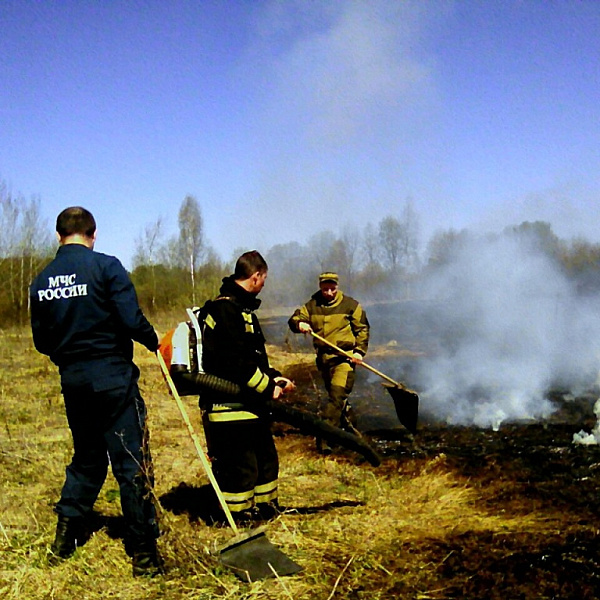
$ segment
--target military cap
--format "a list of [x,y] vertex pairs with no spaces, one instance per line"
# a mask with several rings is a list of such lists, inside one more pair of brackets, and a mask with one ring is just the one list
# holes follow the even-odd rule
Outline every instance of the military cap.
[[328,271],[321,273],[319,277],[319,283],[328,282],[339,283],[339,278],[337,273],[329,271]]

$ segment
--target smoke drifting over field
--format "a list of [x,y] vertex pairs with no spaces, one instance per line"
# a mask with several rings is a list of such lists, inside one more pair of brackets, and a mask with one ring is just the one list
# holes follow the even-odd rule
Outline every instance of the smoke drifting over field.
[[434,347],[418,362],[416,378],[421,395],[423,413],[453,423],[495,427],[504,421],[548,416],[554,410],[546,395],[549,389],[558,387],[575,393],[594,384],[600,360],[600,318],[597,299],[578,295],[572,284],[548,255],[535,248],[528,240],[518,236],[500,236],[493,239],[466,239],[449,263],[432,269],[419,293],[426,315],[421,315],[434,341]]

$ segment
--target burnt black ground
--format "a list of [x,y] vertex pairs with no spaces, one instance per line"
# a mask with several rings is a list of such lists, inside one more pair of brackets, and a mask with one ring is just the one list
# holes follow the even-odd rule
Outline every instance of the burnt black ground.
[[[573,444],[573,434],[583,429],[590,432],[596,421],[592,409],[595,397],[590,394],[564,400],[562,394],[555,394],[556,412],[544,422],[502,424],[498,430],[449,425],[421,420],[416,434],[412,435],[398,423],[384,388],[366,378],[357,387],[352,399],[358,413],[359,426],[384,458],[381,468],[390,472],[417,473],[430,461],[442,456],[444,468],[452,471],[480,493],[479,508],[495,515],[549,515],[553,524],[548,532],[533,531],[525,533],[470,532],[445,538],[425,540],[419,543],[398,541],[397,558],[384,565],[389,570],[404,568],[407,558],[417,556],[425,563],[437,565],[436,580],[427,583],[428,595],[420,596],[421,590],[409,589],[387,590],[391,597],[405,598],[510,599],[600,599],[600,446]],[[317,396],[322,392],[316,369],[297,364],[289,374],[298,382],[295,404],[314,410]]]
[[[436,564],[436,579],[427,583],[426,589],[388,589],[383,597],[395,598],[518,599],[600,599],[600,446],[573,444],[573,435],[582,429],[589,433],[597,421],[592,408],[600,392],[594,389],[575,397],[559,389],[548,394],[557,409],[548,419],[535,422],[503,423],[497,430],[448,425],[422,417],[416,434],[412,435],[399,424],[390,398],[377,377],[359,369],[352,402],[358,414],[359,429],[366,434],[384,458],[381,469],[406,474],[417,473],[430,461],[442,456],[444,468],[451,470],[479,492],[479,508],[495,515],[534,515],[551,523],[547,530],[534,528],[526,532],[465,532],[441,539],[425,539],[418,542],[398,541],[395,557],[388,557],[384,566],[389,570],[402,569],[417,556],[425,564]],[[318,373],[313,364],[292,366],[286,374],[296,381],[298,388],[293,400],[296,405],[315,411],[317,398],[324,393]],[[270,324],[269,331],[280,340],[286,336],[280,320]],[[410,358],[401,368],[410,374]]]
[[600,598],[600,447],[576,445],[571,441],[574,431],[571,424],[546,423],[527,425],[506,425],[496,432],[463,427],[422,426],[412,443],[380,442],[391,456],[404,460],[423,459],[444,455],[445,465],[468,479],[470,485],[479,489],[486,509],[493,515],[552,515],[554,529],[542,535],[538,532],[496,534],[466,533],[440,542],[436,541],[422,550],[427,560],[440,561],[439,581],[445,591],[442,597],[457,598]]

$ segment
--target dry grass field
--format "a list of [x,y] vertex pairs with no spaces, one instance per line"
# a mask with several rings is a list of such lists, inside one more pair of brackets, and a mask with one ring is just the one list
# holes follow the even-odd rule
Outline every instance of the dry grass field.
[[[72,449],[55,367],[33,349],[28,331],[0,331],[0,599],[204,599],[353,599],[600,598],[600,450],[571,444],[572,432],[593,424],[588,410],[543,424],[507,427],[495,432],[422,423],[414,438],[397,425],[369,434],[385,459],[376,469],[351,452],[340,450],[328,458],[317,455],[312,439],[277,423],[274,428],[281,461],[280,496],[285,512],[267,525],[267,537],[304,569],[297,575],[244,584],[214,558],[210,551],[233,536],[229,527],[210,525],[204,521],[208,482],[174,401],[169,397],[154,356],[137,347],[136,361],[142,371],[141,388],[148,406],[152,450],[156,474],[155,492],[163,534],[158,542],[168,570],[164,576],[149,580],[131,577],[131,564],[123,548],[118,487],[110,475],[97,502],[93,536],[72,558],[52,568],[46,555],[56,527],[53,506],[58,497]],[[295,378],[299,388],[294,402],[310,406],[318,392],[311,354],[271,347],[272,362]],[[356,395],[375,411],[386,399],[359,386]],[[184,400],[197,431],[201,433],[199,414],[191,397]]]

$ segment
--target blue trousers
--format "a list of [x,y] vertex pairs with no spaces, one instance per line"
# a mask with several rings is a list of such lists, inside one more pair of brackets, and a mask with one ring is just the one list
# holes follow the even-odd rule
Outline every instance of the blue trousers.
[[121,506],[127,527],[129,539],[135,543],[158,537],[155,508],[151,496],[153,481],[152,463],[148,445],[148,432],[146,426],[146,408],[138,388],[139,371],[134,364],[120,358],[109,359],[83,362],[61,369],[61,381],[67,417],[73,440],[74,451],[71,463],[66,470],[66,478],[60,498],[55,509],[58,514],[68,517],[84,517],[90,513],[107,476],[109,462],[120,489]]

